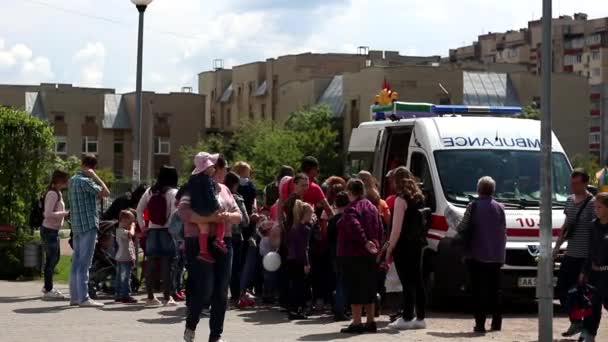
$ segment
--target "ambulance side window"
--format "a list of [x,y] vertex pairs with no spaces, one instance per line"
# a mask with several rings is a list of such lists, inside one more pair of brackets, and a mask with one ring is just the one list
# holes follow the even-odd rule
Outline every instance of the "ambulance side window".
[[430,207],[433,212],[436,210],[436,203],[434,193],[434,189],[432,181],[431,172],[427,159],[425,155],[419,152],[415,152],[411,154],[410,166],[410,170],[422,185],[422,190],[425,196],[427,206]]

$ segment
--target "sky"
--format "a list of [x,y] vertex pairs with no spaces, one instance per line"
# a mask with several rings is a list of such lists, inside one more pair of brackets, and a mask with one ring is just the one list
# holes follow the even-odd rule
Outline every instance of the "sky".
[[[281,55],[306,52],[325,53],[329,52],[356,53],[358,46],[367,46],[375,50],[394,50],[406,55],[447,55],[449,49],[469,44],[480,34],[490,31],[499,32],[527,26],[529,20],[540,18],[543,0],[255,0],[154,0],[145,12],[143,89],[160,92],[178,91],[184,86],[192,86],[196,92],[198,73],[212,69],[214,59],[223,59],[226,67],[273,58]],[[137,12],[130,0],[0,0],[0,84],[70,83],[78,86],[114,88],[119,92],[132,92],[135,86],[137,34]],[[583,12],[594,18],[608,16],[608,7],[603,0],[553,0],[553,16]]]

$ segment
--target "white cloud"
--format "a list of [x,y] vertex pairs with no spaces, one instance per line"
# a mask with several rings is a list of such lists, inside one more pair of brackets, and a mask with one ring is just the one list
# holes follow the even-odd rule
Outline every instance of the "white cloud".
[[101,87],[103,82],[106,53],[105,46],[99,42],[94,43],[87,43],[87,45],[76,53],[73,58],[74,62],[80,67],[79,76],[80,74],[79,85],[93,87]]
[[24,84],[39,83],[53,80],[54,74],[52,69],[50,60],[44,56],[38,56],[34,57],[33,51],[26,44],[16,44],[11,47],[7,46],[4,40],[0,38],[0,78],[3,82],[10,83]]

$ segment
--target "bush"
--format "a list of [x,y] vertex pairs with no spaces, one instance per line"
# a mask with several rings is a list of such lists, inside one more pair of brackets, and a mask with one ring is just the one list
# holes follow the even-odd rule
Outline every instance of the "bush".
[[30,233],[23,230],[19,230],[15,232],[3,234],[0,239],[0,279],[5,280],[14,280],[24,275],[32,275],[37,272],[34,270],[29,270],[23,267],[24,247],[28,242],[39,242],[40,238],[38,233]]

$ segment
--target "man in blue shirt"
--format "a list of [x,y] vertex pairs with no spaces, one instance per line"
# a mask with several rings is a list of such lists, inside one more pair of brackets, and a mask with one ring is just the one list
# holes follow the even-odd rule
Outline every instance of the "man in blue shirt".
[[71,225],[73,236],[73,250],[70,280],[70,304],[85,307],[102,307],[103,304],[90,299],[88,293],[89,269],[91,265],[97,238],[97,232],[99,221],[97,206],[97,199],[110,196],[110,192],[105,184],[94,171],[97,165],[96,156],[86,155],[82,158],[81,170],[70,179],[68,190],[71,216]]

